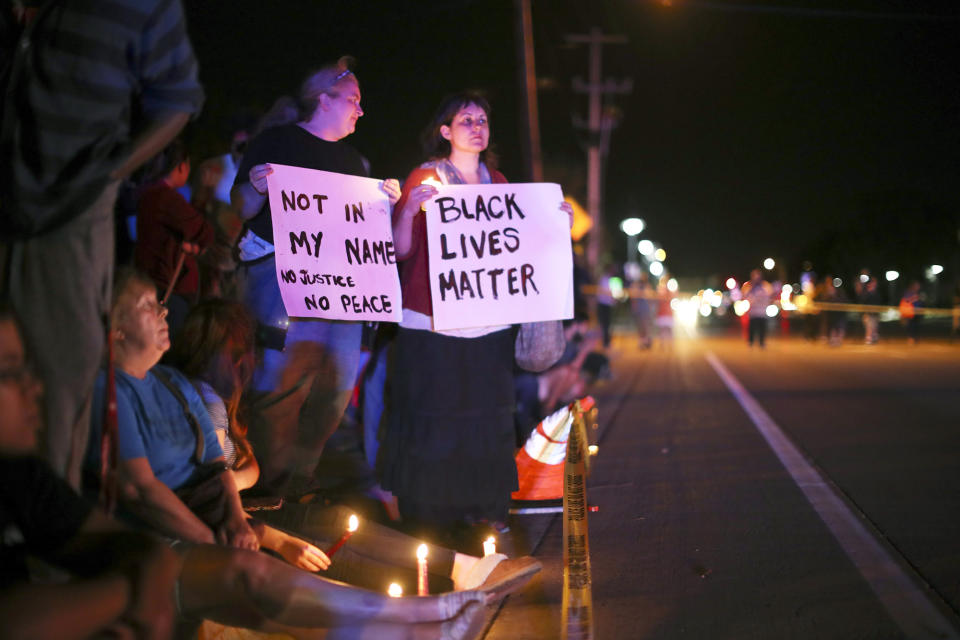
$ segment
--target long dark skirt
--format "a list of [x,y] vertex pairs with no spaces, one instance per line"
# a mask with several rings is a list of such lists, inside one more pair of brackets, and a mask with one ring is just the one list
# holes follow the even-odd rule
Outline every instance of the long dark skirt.
[[401,328],[396,337],[391,365],[389,420],[382,453],[383,486],[397,496],[404,519],[440,527],[483,519],[505,521],[512,491],[517,490],[517,473],[514,459],[515,441],[513,421],[514,398],[513,375],[515,331],[508,329],[477,338],[455,338],[429,332]]

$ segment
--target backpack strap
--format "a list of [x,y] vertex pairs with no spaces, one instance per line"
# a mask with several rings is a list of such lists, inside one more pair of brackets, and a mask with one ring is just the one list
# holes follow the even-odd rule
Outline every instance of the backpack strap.
[[196,443],[194,454],[194,461],[198,464],[203,464],[205,448],[205,442],[202,429],[196,417],[192,411],[182,391],[173,381],[167,373],[158,367],[154,367],[151,371],[155,376],[171,393],[177,400],[180,405],[189,424],[194,432]]

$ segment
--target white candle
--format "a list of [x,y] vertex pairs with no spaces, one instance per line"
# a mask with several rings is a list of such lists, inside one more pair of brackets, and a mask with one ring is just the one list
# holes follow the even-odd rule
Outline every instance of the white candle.
[[416,551],[418,571],[418,595],[421,596],[429,595],[429,590],[427,572],[427,560],[428,548],[426,544],[420,544]]
[[483,543],[483,547],[484,557],[496,554],[496,541],[494,537],[490,535]]
[[399,584],[395,583],[391,583],[388,588],[387,592],[389,597],[396,598],[402,597],[403,593],[403,589]]

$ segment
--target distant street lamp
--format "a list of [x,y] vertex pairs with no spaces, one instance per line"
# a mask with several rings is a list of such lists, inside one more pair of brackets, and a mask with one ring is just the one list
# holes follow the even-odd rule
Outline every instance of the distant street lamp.
[[932,296],[933,304],[937,303],[939,296],[939,281],[938,277],[944,270],[942,265],[934,264],[927,269],[927,278],[932,284]]
[[889,270],[885,272],[885,277],[888,282],[888,294],[889,302],[891,305],[896,303],[895,288],[895,282],[900,276],[899,272],[895,270]]
[[621,231],[627,236],[627,245],[626,262],[629,263],[633,262],[633,255],[634,245],[633,238],[641,233],[645,227],[645,223],[641,218],[631,217],[621,221],[620,226]]
[[654,256],[657,261],[662,262],[666,260],[666,251],[662,248],[657,248],[654,253]]
[[650,264],[649,269],[652,276],[658,277],[662,275],[664,271],[664,265],[660,262],[655,261]]
[[655,249],[653,242],[647,239],[643,239],[638,242],[637,247],[640,254],[645,257],[648,257],[652,255]]
[[775,266],[775,260],[772,258],[766,258],[763,263],[763,267],[767,270],[772,270]]

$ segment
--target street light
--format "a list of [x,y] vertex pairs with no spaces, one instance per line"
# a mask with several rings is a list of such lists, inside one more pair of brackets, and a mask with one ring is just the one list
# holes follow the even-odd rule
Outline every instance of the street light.
[[640,254],[648,258],[654,252],[655,248],[652,241],[644,239],[639,241],[637,247]]
[[899,272],[895,270],[889,270],[885,272],[885,277],[888,283],[888,298],[890,304],[894,304],[896,299],[895,290],[895,282],[900,276]]
[[631,217],[621,221],[620,226],[621,231],[627,236],[627,245],[626,262],[629,263],[633,262],[633,238],[641,233],[645,227],[645,223],[641,218]]
[[657,248],[654,253],[654,256],[657,261],[662,262],[666,260],[666,251],[662,248]]
[[645,229],[645,222],[640,218],[633,217],[622,220],[620,224],[620,230],[630,237],[638,235]]
[[660,262],[655,261],[650,264],[649,269],[650,273],[655,277],[658,277],[662,275],[664,271],[664,265]]
[[766,258],[763,263],[763,267],[767,270],[772,270],[775,266],[775,260],[772,258]]

